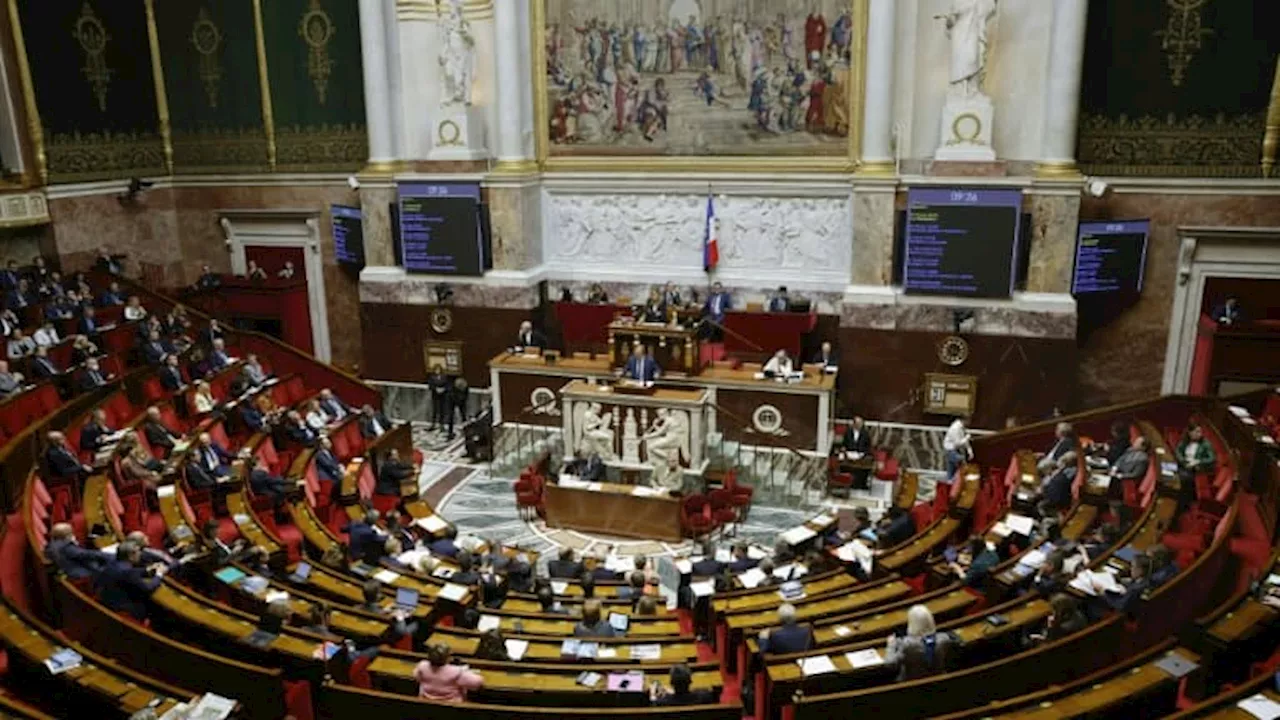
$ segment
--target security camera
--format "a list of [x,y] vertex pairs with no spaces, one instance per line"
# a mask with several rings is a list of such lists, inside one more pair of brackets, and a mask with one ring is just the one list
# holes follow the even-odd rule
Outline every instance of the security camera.
[[1084,191],[1092,197],[1099,198],[1103,197],[1109,189],[1109,184],[1101,179],[1095,178],[1086,178]]
[[351,190],[358,190],[360,186],[360,183],[356,176],[352,175],[347,178],[347,183]]

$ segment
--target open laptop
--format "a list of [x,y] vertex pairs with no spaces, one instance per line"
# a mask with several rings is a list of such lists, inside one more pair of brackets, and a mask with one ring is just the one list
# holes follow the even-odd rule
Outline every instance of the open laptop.
[[408,588],[397,588],[395,602],[395,608],[411,613],[418,609],[419,593],[415,590]]
[[297,583],[307,583],[313,567],[309,563],[299,561],[294,571],[290,574],[288,579],[292,582]]

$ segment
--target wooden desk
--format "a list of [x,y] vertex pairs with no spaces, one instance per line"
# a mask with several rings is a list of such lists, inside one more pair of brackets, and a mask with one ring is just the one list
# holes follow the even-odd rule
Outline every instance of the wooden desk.
[[[823,618],[852,615],[908,596],[912,591],[911,586],[899,580],[894,580],[836,597],[817,600],[812,602],[797,601],[792,604],[796,609],[797,619],[803,622],[811,622]],[[741,633],[746,640],[751,641],[753,632],[779,625],[775,608],[764,611],[757,611],[727,616],[726,621],[731,633]],[[818,631],[815,627],[815,640]]]
[[602,534],[679,542],[682,538],[680,519],[680,500],[666,496],[634,496],[632,486],[601,482],[600,490],[563,487],[554,483],[547,483],[544,492],[547,527],[569,528]]
[[613,320],[607,327],[610,366],[617,367],[625,365],[635,345],[647,345],[653,358],[668,372],[682,372],[687,375],[697,375],[701,361],[699,340],[691,327],[677,324],[637,322],[629,320]]
[[[597,640],[602,648],[607,647],[617,651],[617,658],[607,659],[608,663],[645,662],[672,664],[683,662],[692,664],[698,661],[696,643],[689,637],[647,639],[627,638],[602,639]],[[527,640],[529,644],[521,662],[550,663],[570,663],[582,665],[583,661],[573,658],[565,658],[560,654],[562,639],[535,636],[503,635],[507,639],[515,638]],[[465,657],[473,656],[479,643],[479,632],[447,627],[437,627],[426,641],[445,643],[455,655]],[[660,647],[660,657],[654,661],[632,659],[630,649],[635,644],[654,644]],[[596,662],[607,662],[597,658]]]

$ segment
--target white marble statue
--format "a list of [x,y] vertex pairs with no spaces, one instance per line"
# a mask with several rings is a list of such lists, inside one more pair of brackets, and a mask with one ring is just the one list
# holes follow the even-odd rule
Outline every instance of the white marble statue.
[[600,403],[590,403],[583,414],[582,425],[581,447],[584,454],[588,456],[593,452],[598,453],[604,459],[614,458],[614,439],[615,433],[612,427],[612,414],[603,412]]
[[[441,23],[441,50],[438,60],[442,75],[444,96],[443,103],[467,106],[471,106],[475,48],[475,39],[471,32],[470,24],[463,16],[463,0],[449,0],[449,14]],[[436,0],[438,9],[440,0]]]
[[947,34],[951,43],[949,80],[951,93],[965,98],[981,93],[986,61],[986,53],[989,43],[988,24],[996,12],[996,0],[952,0],[949,12],[935,17],[945,21]]
[[664,408],[659,408],[654,422],[644,436],[647,461],[654,469],[656,479],[673,458],[678,465],[682,456],[688,456],[689,435],[687,413],[680,411],[674,411]]
[[640,439],[638,435],[638,428],[634,408],[627,408],[626,415],[623,425],[623,463],[639,464],[639,453]]

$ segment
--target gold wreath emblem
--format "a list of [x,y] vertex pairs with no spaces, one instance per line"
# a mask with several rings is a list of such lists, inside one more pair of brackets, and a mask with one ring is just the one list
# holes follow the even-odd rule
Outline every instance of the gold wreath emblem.
[[430,318],[430,326],[435,333],[440,334],[444,334],[449,332],[453,326],[454,319],[450,308],[446,307],[436,307],[431,311]]
[[979,116],[971,112],[966,112],[958,115],[954,118],[952,125],[953,139],[947,144],[970,143],[975,143],[981,134],[983,125]]
[[947,365],[952,367],[961,365],[968,359],[970,351],[968,343],[961,337],[953,335],[942,340],[938,347],[938,356],[940,361]]
[[449,146],[460,145],[461,130],[457,123],[452,120],[446,119],[441,122],[438,127],[438,144],[442,146]]

